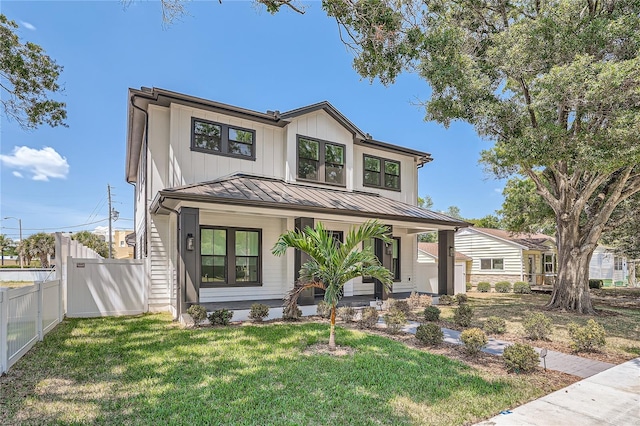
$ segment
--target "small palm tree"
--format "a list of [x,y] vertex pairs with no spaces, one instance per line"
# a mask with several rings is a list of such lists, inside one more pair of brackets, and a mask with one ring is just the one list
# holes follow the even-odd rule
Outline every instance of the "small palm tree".
[[38,257],[42,268],[49,268],[49,257],[55,253],[55,239],[53,235],[41,232],[41,233],[34,234],[29,237],[30,242],[29,253],[32,257]]
[[294,248],[306,253],[312,258],[302,266],[300,273],[300,282],[296,284],[287,297],[286,302],[288,308],[297,304],[297,300],[301,292],[309,288],[320,288],[325,291],[324,299],[331,307],[331,320],[329,344],[330,351],[335,349],[335,329],[336,307],[342,293],[343,286],[351,279],[362,276],[369,276],[380,280],[386,288],[390,288],[392,281],[392,273],[381,265],[371,248],[359,249],[362,242],[371,238],[378,238],[389,244],[393,242],[388,235],[388,228],[376,220],[371,220],[358,227],[352,227],[346,235],[344,243],[337,242],[325,228],[321,222],[316,223],[315,228],[307,227],[302,231],[298,230],[283,233],[272,249],[272,253],[277,256],[283,256],[288,248]]

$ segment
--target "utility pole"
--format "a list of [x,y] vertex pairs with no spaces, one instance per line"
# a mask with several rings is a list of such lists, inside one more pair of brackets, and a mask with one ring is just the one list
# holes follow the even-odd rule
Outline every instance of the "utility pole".
[[112,208],[111,191],[109,183],[108,185],[108,203],[109,215],[108,236],[108,258],[111,259],[112,257]]

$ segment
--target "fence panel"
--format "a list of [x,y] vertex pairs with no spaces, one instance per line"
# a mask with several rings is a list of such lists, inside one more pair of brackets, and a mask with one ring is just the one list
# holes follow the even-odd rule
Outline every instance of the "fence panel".
[[8,291],[8,312],[7,335],[7,369],[9,368],[33,346],[38,340],[38,285],[12,289]]
[[146,290],[144,283],[145,264],[143,260],[127,259],[116,260],[110,259],[76,259],[69,256],[67,272],[67,317],[89,317],[131,315],[147,312]]
[[56,280],[52,281],[41,283],[41,298],[42,296],[41,309],[42,332],[44,336],[59,323],[61,319],[61,289],[60,280]]

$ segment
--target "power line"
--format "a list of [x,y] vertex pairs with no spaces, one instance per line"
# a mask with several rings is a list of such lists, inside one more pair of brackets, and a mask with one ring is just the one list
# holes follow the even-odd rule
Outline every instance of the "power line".
[[[96,221],[84,223],[85,224],[67,226],[63,226],[51,228],[23,228],[23,230],[34,231],[56,230],[63,229],[76,228],[107,221],[109,220],[108,218],[104,218]],[[19,228],[3,227],[1,228],[3,229],[16,230]]]

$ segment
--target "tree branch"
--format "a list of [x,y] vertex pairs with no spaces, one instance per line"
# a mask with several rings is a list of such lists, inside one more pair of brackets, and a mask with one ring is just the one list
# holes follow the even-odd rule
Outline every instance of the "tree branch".
[[537,193],[547,201],[553,210],[557,213],[559,209],[559,200],[551,194],[538,175],[531,169],[527,168],[523,168],[525,173],[536,185]]

